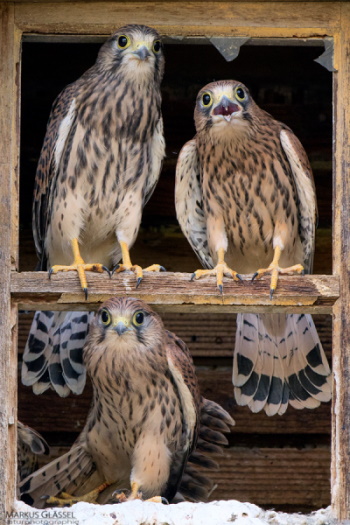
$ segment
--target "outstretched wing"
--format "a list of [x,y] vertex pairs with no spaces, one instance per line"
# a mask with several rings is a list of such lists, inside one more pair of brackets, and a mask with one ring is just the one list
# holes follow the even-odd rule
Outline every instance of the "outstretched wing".
[[305,270],[309,273],[312,271],[315,239],[315,230],[317,222],[317,209],[316,196],[313,176],[311,168],[306,152],[298,139],[290,129],[286,128],[281,130],[280,137],[282,147],[287,157],[293,173],[299,200],[299,233],[303,248],[304,258],[303,262]]
[[201,400],[194,365],[187,346],[173,333],[167,331],[167,343],[166,350],[169,369],[175,384],[177,388],[182,407],[183,421],[178,423],[183,426],[182,447],[173,454],[171,463],[169,479],[163,495],[170,500],[174,497],[179,487],[184,470],[189,456],[197,443],[200,415],[200,406]]
[[200,261],[205,268],[213,268],[214,264],[209,252],[208,246],[206,221],[203,211],[203,206],[200,176],[200,170],[198,154],[196,144],[196,140],[192,139],[183,146],[178,158],[176,170],[175,199],[176,212],[179,223],[183,232]]
[[51,202],[54,192],[60,159],[68,137],[75,123],[76,115],[75,95],[77,87],[76,82],[66,87],[60,94],[55,101],[51,111],[43,144],[36,172],[32,213],[32,221],[33,233],[36,249],[40,262],[40,269],[46,269],[46,260],[44,246],[46,233],[50,218],[50,210]]
[[20,481],[38,469],[38,455],[48,455],[50,452],[49,446],[42,436],[36,431],[30,427],[18,421],[17,424],[17,461],[18,481]]
[[28,504],[38,508],[45,508],[45,495],[56,496],[63,491],[74,494],[81,488],[81,486],[95,476],[97,483],[92,485],[97,486],[100,480],[96,478],[96,467],[91,457],[81,444],[75,444],[70,451],[44,466],[23,480],[19,485],[19,491],[20,499]]

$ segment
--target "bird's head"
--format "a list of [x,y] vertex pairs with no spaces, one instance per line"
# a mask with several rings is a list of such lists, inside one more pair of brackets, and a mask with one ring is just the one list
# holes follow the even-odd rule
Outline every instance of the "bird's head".
[[161,39],[159,34],[155,29],[142,25],[130,24],[119,29],[109,38],[101,48],[98,57],[97,64],[105,70],[115,71],[117,69],[132,78],[139,79],[140,75],[146,77],[153,77],[160,82],[162,78],[164,69],[164,58]]
[[213,82],[207,85],[200,90],[197,97],[194,115],[195,124],[197,132],[212,130],[214,132],[218,132],[222,131],[226,133],[231,130],[234,133],[248,131],[251,120],[251,112],[255,105],[251,97],[247,88],[242,83],[232,80]]
[[149,305],[138,299],[121,297],[116,297],[105,302],[98,311],[95,318],[90,327],[88,338],[84,350],[84,357],[85,361],[97,362],[101,356],[107,359],[135,361],[151,361],[157,353],[157,359],[163,358],[166,360],[165,354],[161,356],[165,335],[164,325],[158,314],[151,309]]

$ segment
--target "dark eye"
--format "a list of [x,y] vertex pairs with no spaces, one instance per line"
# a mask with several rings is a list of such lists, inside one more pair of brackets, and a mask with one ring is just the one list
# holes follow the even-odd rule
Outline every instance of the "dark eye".
[[245,99],[245,93],[243,89],[244,88],[238,87],[236,90],[236,98],[241,101]]
[[144,313],[141,311],[139,311],[135,313],[133,317],[133,321],[134,325],[139,326],[143,324],[144,320]]
[[109,312],[107,309],[103,309],[100,314],[100,318],[102,323],[105,325],[109,325],[111,321],[111,317]]
[[128,47],[130,44],[130,38],[125,35],[120,35],[118,39],[118,46],[120,49],[124,49]]
[[159,52],[161,48],[161,44],[160,40],[156,40],[153,45],[153,50],[155,53],[159,53]]
[[202,100],[203,106],[207,107],[212,104],[212,97],[210,93],[204,93],[202,96]]

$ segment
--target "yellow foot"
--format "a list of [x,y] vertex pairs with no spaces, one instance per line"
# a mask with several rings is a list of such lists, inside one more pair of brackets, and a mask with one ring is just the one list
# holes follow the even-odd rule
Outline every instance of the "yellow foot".
[[152,272],[166,271],[164,267],[160,265],[156,264],[154,264],[144,269],[143,269],[138,265],[117,264],[113,269],[111,273],[113,274],[114,272],[119,273],[125,271],[131,271],[135,273],[137,279],[136,288],[139,286],[143,278],[143,272],[154,271]]
[[223,276],[233,277],[232,278],[237,281],[241,279],[240,275],[235,271],[228,267],[228,265],[224,262],[219,262],[213,269],[207,270],[198,270],[193,273],[191,277],[191,280],[197,279],[202,277],[206,275],[216,275],[217,279],[217,286],[221,294],[223,291]]
[[46,504],[50,506],[56,506],[60,507],[71,506],[76,503],[81,502],[95,503],[100,493],[104,491],[111,483],[104,483],[95,489],[81,496],[73,496],[63,491],[59,496],[60,497],[55,497],[51,496],[46,499]]
[[[129,495],[125,495],[130,491],[124,490],[118,490],[113,493],[113,497],[115,502],[119,503],[123,503],[127,501],[131,501],[137,499],[143,500],[142,494],[141,490],[140,492],[136,486],[135,490],[134,488]],[[144,500],[145,501],[149,502],[153,502],[165,504],[169,504],[168,500],[165,498],[161,496],[154,496],[154,497]]]
[[166,271],[164,267],[158,264],[154,264],[148,267],[143,270],[139,265],[132,265],[130,258],[129,248],[127,243],[123,241],[119,241],[122,253],[122,264],[118,264],[112,269],[111,276],[115,272],[119,273],[123,271],[131,271],[135,273],[137,280],[136,288],[139,286],[143,278],[143,271],[147,272],[148,271]]
[[300,274],[304,274],[304,268],[301,264],[297,264],[286,268],[280,268],[277,264],[271,263],[268,268],[262,269],[257,270],[253,275],[252,280],[261,278],[262,276],[267,274],[271,274],[270,291],[270,299],[272,300],[275,291],[277,286],[279,274],[293,274],[295,273]]
[[74,261],[72,265],[55,265],[50,268],[49,273],[49,278],[51,278],[51,275],[57,273],[61,271],[77,271],[80,281],[83,292],[84,290],[85,297],[87,300],[88,294],[88,288],[86,276],[84,271],[95,271],[93,272],[103,273],[104,270],[110,273],[106,267],[99,263],[92,263],[86,264],[81,256],[77,239],[72,239],[71,244],[73,253]]
[[107,271],[109,274],[109,270],[101,264],[97,263],[93,264],[88,264],[83,263],[79,264],[74,264],[67,266],[59,265],[55,265],[50,268],[49,273],[49,279],[53,273],[55,274],[61,271],[77,271],[80,281],[82,289],[84,292],[86,300],[88,297],[88,288],[86,276],[84,271],[91,271],[101,273],[103,273],[103,271]]

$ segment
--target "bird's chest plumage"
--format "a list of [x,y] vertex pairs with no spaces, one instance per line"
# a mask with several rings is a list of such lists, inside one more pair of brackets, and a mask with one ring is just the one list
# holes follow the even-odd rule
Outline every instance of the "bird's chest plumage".
[[156,448],[157,439],[161,441],[173,452],[179,449],[182,438],[182,412],[178,395],[171,381],[163,376],[157,380],[153,374],[153,382],[146,376],[134,378],[124,370],[121,375],[115,374],[113,380],[106,382],[102,388],[95,392],[94,413],[94,424],[87,434],[88,448],[105,479],[116,481],[129,478],[133,463],[133,453],[137,444],[142,446],[142,439],[152,439]]
[[205,213],[209,221],[208,231],[209,245],[215,259],[215,218],[217,217],[225,232],[228,244],[227,251],[228,259],[233,258],[235,270],[247,273],[262,264],[265,259],[269,265],[273,254],[273,240],[280,225],[286,226],[289,235],[284,240],[286,252],[294,250],[298,232],[297,197],[289,165],[277,141],[266,143],[248,139],[231,143],[211,145],[205,152],[200,150],[202,173],[203,200]]

